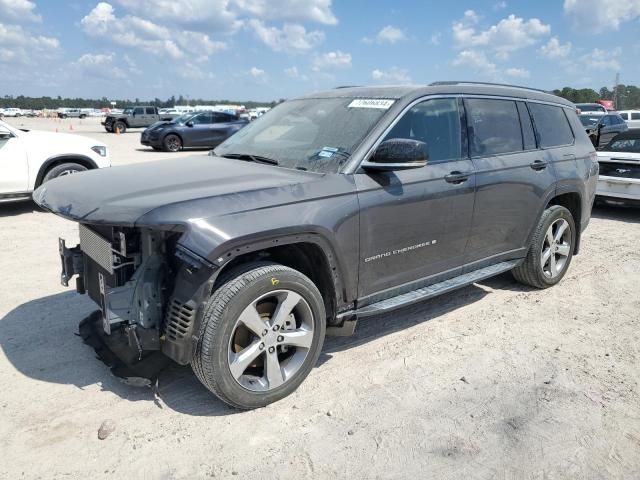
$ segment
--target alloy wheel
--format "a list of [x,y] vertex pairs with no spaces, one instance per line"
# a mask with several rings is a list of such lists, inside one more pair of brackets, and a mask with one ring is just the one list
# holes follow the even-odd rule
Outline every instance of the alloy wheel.
[[543,244],[542,249],[540,262],[544,275],[549,278],[555,278],[563,272],[566,266],[571,250],[572,233],[568,222],[564,218],[559,218],[551,224],[547,230]]
[[237,320],[231,335],[228,348],[228,366],[233,377],[240,385],[250,391],[263,392],[270,391],[281,386],[291,379],[301,368],[313,343],[315,322],[311,308],[305,299],[299,294],[290,290],[276,290],[258,297],[245,308]]

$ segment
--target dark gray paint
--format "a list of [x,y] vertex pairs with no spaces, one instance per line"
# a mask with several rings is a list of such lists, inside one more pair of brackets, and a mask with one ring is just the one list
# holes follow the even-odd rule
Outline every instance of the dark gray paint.
[[[596,180],[589,141],[583,129],[576,131],[577,146],[481,159],[462,158],[456,163],[431,164],[421,169],[371,174],[359,169],[360,162],[369,157],[393,120],[414,101],[433,95],[489,95],[555,103],[573,111],[573,104],[557,97],[525,89],[461,85],[429,87],[348,88],[310,95],[316,97],[393,98],[397,100],[352,155],[340,174],[319,174],[213,157],[200,157],[98,170],[54,180],[34,193],[35,202],[59,215],[81,222],[184,230],[179,245],[221,267],[229,256],[272,245],[309,240],[323,247],[343,286],[338,303],[350,302],[381,292],[425,283],[424,278],[455,276],[467,268],[470,261],[494,263],[510,257],[524,257],[532,230],[547,202],[557,193],[577,192],[582,200],[582,229],[588,221]],[[393,261],[363,261],[373,255],[434,240],[438,243],[393,257]],[[442,180],[453,170],[472,172],[467,181],[459,186]],[[539,173],[528,166],[538,158],[554,164]],[[576,155],[576,159],[563,157],[567,154]]]

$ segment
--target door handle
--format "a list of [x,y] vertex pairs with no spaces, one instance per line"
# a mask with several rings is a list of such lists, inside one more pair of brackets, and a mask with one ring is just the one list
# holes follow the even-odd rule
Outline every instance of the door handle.
[[456,184],[460,184],[466,182],[471,174],[470,172],[452,171],[452,172],[444,176],[445,181],[449,183]]
[[540,160],[536,160],[530,164],[530,167],[534,170],[539,171],[543,170],[547,168],[547,162]]

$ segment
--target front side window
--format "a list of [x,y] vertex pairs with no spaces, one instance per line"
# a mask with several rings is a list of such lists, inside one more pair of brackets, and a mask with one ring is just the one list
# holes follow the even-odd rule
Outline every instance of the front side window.
[[481,99],[466,99],[465,104],[467,112],[472,156],[486,156],[517,152],[523,150],[523,140],[519,115],[515,101],[507,100]]
[[602,120],[602,124],[605,126],[610,126],[613,124],[611,116],[604,116]]
[[[534,120],[535,126],[539,136],[539,145],[544,148],[548,148],[565,145],[571,145],[574,141],[574,136],[563,108],[557,106],[534,103],[529,103],[529,108]],[[585,126],[585,120],[581,117],[581,121]]]
[[277,161],[279,166],[325,173],[337,173],[366,136],[395,101],[386,99],[361,99],[338,97],[336,98],[311,98],[287,101],[281,104],[240,130],[214,150],[215,155],[244,156],[251,155],[264,157]]
[[629,117],[628,113],[624,112],[626,113],[622,113],[618,114],[625,120],[628,120],[629,118]]
[[140,107],[138,107],[134,109],[134,114],[137,115],[143,115],[144,113],[144,108]]
[[453,98],[427,100],[416,105],[403,115],[386,136],[384,140],[399,138],[419,140],[426,143],[429,162],[447,161],[461,158],[461,134],[460,117],[457,100]]
[[208,124],[212,123],[211,115],[213,114],[206,112],[208,113],[201,113],[196,115],[192,117],[190,121],[191,121],[195,124]]

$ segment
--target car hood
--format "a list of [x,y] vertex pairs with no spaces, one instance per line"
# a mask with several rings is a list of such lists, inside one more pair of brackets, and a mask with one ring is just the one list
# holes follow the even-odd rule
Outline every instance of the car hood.
[[[288,202],[295,197],[301,197],[300,184],[321,180],[324,175],[242,161],[210,156],[193,157],[94,170],[51,180],[36,190],[33,195],[35,202],[42,207],[65,218],[81,222],[131,226],[138,225],[142,215],[153,213],[154,223],[162,224],[162,215],[157,211],[192,201],[215,199],[206,203],[207,214],[224,214],[249,208],[261,208],[270,204]],[[187,223],[186,219],[179,219],[173,223]]]
[[42,131],[34,130],[27,131],[23,131],[20,135],[34,145],[47,145],[49,149],[59,145],[65,147],[65,151],[69,151],[70,147],[79,148],[83,147],[90,148],[94,146],[107,146],[103,142],[97,141],[88,137],[81,135]]

